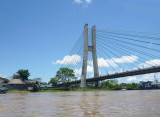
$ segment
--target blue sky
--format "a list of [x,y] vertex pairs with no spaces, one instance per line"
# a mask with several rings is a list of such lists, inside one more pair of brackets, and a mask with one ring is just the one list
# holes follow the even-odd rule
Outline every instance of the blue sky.
[[28,69],[32,75],[29,78],[43,77],[43,81],[49,81],[50,78],[54,76],[60,65],[52,64],[52,62],[63,59],[71,50],[78,39],[83,30],[84,24],[88,23],[90,27],[94,25],[101,29],[106,29],[126,30],[148,32],[160,32],[160,0],[0,0],[0,76],[10,77],[11,76],[20,69]]

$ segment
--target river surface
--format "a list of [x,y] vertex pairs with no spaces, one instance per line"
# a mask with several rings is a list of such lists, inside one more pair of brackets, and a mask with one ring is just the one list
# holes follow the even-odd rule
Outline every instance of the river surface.
[[160,90],[136,90],[134,91],[107,91],[85,92],[64,92],[42,93],[30,93],[10,94],[0,94],[0,117],[160,117]]

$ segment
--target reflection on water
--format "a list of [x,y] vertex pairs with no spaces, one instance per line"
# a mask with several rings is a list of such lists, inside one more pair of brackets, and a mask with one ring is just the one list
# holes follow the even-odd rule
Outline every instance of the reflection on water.
[[135,91],[108,91],[86,92],[67,92],[45,93],[38,93],[6,94],[1,94],[0,97],[0,117],[160,117],[160,90],[139,90]]

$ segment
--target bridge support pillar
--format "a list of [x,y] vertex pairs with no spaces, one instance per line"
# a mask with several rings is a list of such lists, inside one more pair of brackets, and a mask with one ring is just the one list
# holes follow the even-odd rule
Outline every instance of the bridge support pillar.
[[100,86],[100,82],[98,81],[96,81],[95,87],[99,87]]
[[[86,83],[87,69],[88,53],[88,51],[91,51],[92,52],[93,66],[94,73],[94,77],[99,77],[98,64],[97,60],[96,47],[96,28],[94,25],[92,28],[92,46],[89,46],[88,43],[88,25],[87,23],[84,27],[84,47],[83,62],[82,68],[81,81],[81,88],[86,88]],[[99,82],[97,80],[96,87],[100,86],[99,85]]]
[[83,61],[82,65],[83,63],[82,68],[81,79],[81,83],[80,87],[82,88],[86,88],[86,82],[87,68],[88,54],[88,25],[87,23],[84,27],[84,50],[83,57]]
[[[94,25],[92,28],[92,52],[91,50],[92,53],[93,63],[94,77],[99,77],[98,63],[97,60],[96,45],[96,28]],[[99,87],[99,83],[100,84],[98,80],[95,86],[95,87]]]

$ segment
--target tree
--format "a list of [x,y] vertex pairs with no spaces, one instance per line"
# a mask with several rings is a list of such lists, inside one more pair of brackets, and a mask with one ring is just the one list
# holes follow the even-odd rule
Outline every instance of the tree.
[[125,86],[127,86],[127,89],[135,89],[139,87],[139,84],[135,83],[129,83]]
[[107,88],[110,89],[114,88],[114,83],[115,85],[114,81],[115,82],[114,80],[108,80],[103,82],[102,81],[101,87]]
[[20,75],[20,79],[24,81],[24,80],[28,80],[28,78],[30,75],[29,71],[27,70],[21,69],[16,72]]
[[65,84],[69,82],[74,80],[75,78],[74,71],[72,69],[66,68],[61,68],[57,71],[56,76],[56,77],[60,83],[64,83]]
[[109,89],[116,89],[117,90],[122,89],[122,85],[118,84],[118,81],[116,80],[107,80],[101,83],[101,87]]
[[13,74],[13,79],[20,79],[20,75],[18,73],[14,73],[16,74]]
[[52,84],[52,86],[57,86],[58,82],[58,78],[54,77],[55,78],[51,78],[49,82],[48,83],[48,84]]
[[6,78],[4,78],[0,77],[0,81],[1,79],[4,83],[8,83],[10,81]]

